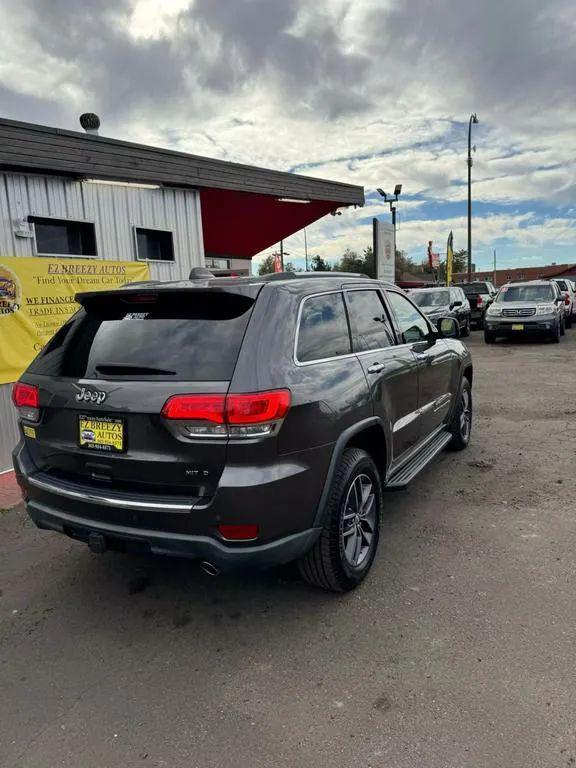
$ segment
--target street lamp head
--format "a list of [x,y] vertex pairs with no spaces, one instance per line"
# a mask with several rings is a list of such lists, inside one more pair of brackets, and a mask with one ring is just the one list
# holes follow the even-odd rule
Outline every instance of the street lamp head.
[[477,124],[479,123],[478,117],[476,113],[474,113],[471,115],[471,119],[472,123]]
[[385,201],[387,199],[387,195],[381,188],[377,188],[377,192],[384,198]]
[[396,197],[397,197],[401,194],[402,188],[402,184],[396,184],[394,191],[395,198]]

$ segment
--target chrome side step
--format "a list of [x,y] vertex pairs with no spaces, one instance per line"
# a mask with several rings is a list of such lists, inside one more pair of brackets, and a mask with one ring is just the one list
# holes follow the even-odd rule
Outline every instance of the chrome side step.
[[432,439],[412,458],[395,472],[388,480],[383,489],[385,491],[392,491],[403,490],[436,455],[442,451],[451,440],[452,436],[449,432],[442,430]]

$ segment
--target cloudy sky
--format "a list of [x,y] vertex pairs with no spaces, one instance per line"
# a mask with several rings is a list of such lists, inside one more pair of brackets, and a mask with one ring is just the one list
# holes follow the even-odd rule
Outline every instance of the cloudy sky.
[[[315,0],[0,0],[0,116],[75,129],[80,112],[95,111],[101,114],[103,135],[364,185],[367,195],[367,207],[316,223],[308,229],[309,251],[333,259],[348,246],[360,250],[371,242],[371,216],[387,214],[374,189],[391,190],[398,181],[404,185],[399,214],[398,246],[420,261],[430,238],[441,251],[452,228],[456,247],[466,246],[466,146],[469,113],[477,111],[480,121],[474,131],[475,261],[479,267],[490,266],[494,247],[502,265],[576,261],[576,6],[573,0]],[[303,255],[303,236],[295,235],[286,246],[296,261]]]

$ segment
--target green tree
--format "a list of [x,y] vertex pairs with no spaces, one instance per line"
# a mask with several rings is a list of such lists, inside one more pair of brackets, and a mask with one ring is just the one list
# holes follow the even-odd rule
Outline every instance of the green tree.
[[334,267],[336,271],[355,273],[359,273],[363,271],[364,267],[364,258],[359,256],[357,252],[347,247],[339,262]]
[[260,263],[258,269],[258,274],[261,275],[267,274],[274,273],[275,259],[274,254],[268,254]]
[[296,266],[293,262],[290,261],[284,264],[284,271],[289,272],[298,273],[296,272],[301,272],[304,270],[300,267]]
[[460,249],[454,252],[453,257],[453,273],[466,271],[467,267],[467,249]]
[[376,278],[376,266],[372,246],[366,246],[363,251],[363,266],[361,272],[367,275],[372,278]]
[[331,267],[329,263],[322,258],[318,253],[311,258],[310,263],[310,267],[311,271],[315,271],[324,272],[331,271]]

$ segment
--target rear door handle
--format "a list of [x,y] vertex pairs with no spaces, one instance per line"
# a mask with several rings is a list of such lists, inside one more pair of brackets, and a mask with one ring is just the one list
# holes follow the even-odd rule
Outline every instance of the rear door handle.
[[368,373],[376,373],[380,372],[385,368],[384,364],[380,362],[377,362],[370,365],[367,370]]

